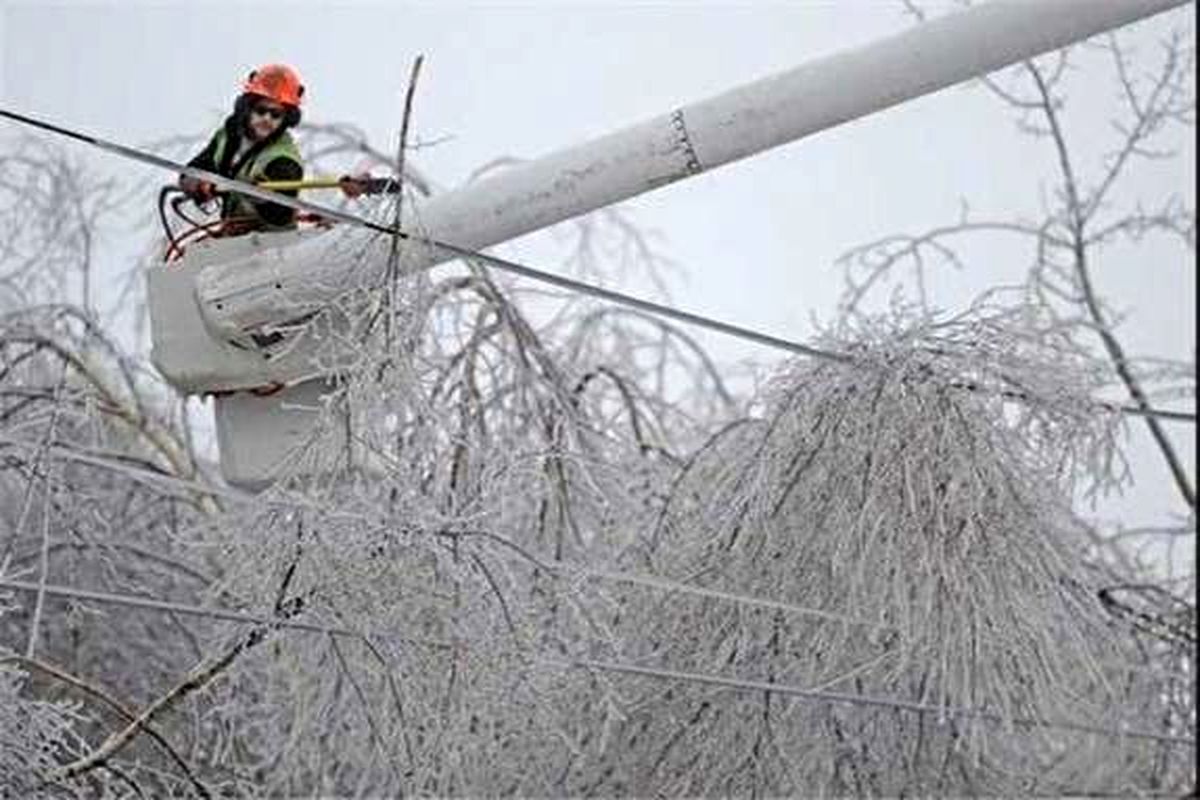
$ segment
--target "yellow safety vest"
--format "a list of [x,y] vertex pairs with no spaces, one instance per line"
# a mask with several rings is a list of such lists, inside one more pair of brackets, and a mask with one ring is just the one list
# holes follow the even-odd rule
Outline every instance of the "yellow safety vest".
[[[298,149],[289,133],[284,131],[280,136],[268,145],[254,157],[246,161],[232,178],[251,183],[257,183],[267,179],[264,171],[267,165],[277,158],[283,157],[291,160],[304,167]],[[286,225],[270,225],[260,217],[250,197],[236,193],[227,194],[223,203],[221,215],[223,219],[246,219],[255,221],[257,228],[265,230],[287,230],[295,227],[294,221]],[[218,165],[222,163],[228,141],[227,132],[223,128],[217,132],[213,160]]]

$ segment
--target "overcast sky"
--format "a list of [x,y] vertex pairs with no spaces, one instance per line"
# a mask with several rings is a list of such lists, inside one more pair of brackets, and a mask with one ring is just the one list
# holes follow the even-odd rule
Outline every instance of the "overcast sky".
[[[441,185],[455,186],[475,168],[501,154],[533,158],[819,56],[875,39],[912,25],[899,2],[551,3],[28,2],[0,0],[0,100],[4,107],[129,144],[209,131],[226,113],[247,71],[262,63],[281,60],[297,66],[307,87],[305,113],[311,121],[353,121],[383,149],[393,150],[410,63],[418,53],[427,58],[415,101],[414,133],[421,141],[445,140],[414,155],[417,166]],[[918,231],[955,220],[963,198],[980,217],[1037,216],[1053,176],[1053,151],[1017,133],[1012,114],[978,86],[955,87],[628,202],[635,221],[664,235],[662,250],[687,272],[671,286],[674,304],[781,336],[802,339],[812,335],[811,314],[830,320],[843,282],[833,260],[847,248],[890,233]],[[1195,337],[1195,257],[1179,246],[1117,250],[1097,265],[1100,288],[1129,316],[1121,332],[1133,353],[1191,359]],[[1066,129],[1090,168],[1109,140],[1106,115],[1116,88],[1099,54],[1082,54],[1071,79],[1078,96]],[[938,296],[950,308],[985,286],[1020,281],[1028,264],[1027,252],[995,244],[975,251],[967,275],[947,276]],[[1194,206],[1195,146],[1190,135],[1177,137],[1179,159],[1140,170],[1132,188],[1150,202],[1176,193]],[[1160,459],[1143,449],[1136,464],[1142,480],[1132,501],[1143,519],[1161,519],[1161,508],[1178,507]],[[1173,26],[1195,35],[1192,9],[1184,7],[1122,33],[1145,54]],[[775,358],[774,353],[704,337],[726,358]],[[144,168],[106,161],[109,169],[147,173]],[[1190,431],[1181,438],[1194,465]]]

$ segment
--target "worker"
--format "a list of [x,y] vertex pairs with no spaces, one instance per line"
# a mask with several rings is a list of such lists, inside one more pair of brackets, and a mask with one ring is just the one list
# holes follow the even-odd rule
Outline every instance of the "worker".
[[[288,130],[300,122],[304,88],[295,70],[283,64],[270,64],[250,72],[235,103],[233,112],[200,153],[187,163],[191,166],[250,183],[284,180],[302,180],[304,169],[301,155]],[[221,213],[226,235],[257,230],[277,231],[295,228],[296,211],[285,205],[257,200],[235,192],[227,192],[222,195]],[[179,187],[197,203],[204,203],[216,196],[214,184],[183,174],[179,180]],[[295,198],[297,191],[291,190],[281,193]]]

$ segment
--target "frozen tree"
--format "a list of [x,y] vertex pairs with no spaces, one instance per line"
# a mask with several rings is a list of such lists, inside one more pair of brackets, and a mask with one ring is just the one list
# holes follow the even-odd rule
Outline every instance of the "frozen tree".
[[[1156,44],[1139,50],[1119,34],[1028,63],[982,81],[989,92],[1013,112],[1020,130],[1046,149],[1054,168],[1050,191],[1043,193],[1041,217],[987,218],[971,212],[964,201],[961,219],[920,233],[889,236],[849,251],[843,259],[849,279],[842,310],[852,316],[889,283],[900,291],[913,287],[918,302],[929,308],[929,288],[947,268],[961,268],[988,256],[987,244],[1005,237],[1027,245],[1030,263],[1020,291],[1011,295],[1010,308],[1027,306],[1054,320],[1056,328],[1069,333],[1070,346],[1096,359],[1108,397],[1122,395],[1136,413],[1126,424],[1144,428],[1178,500],[1175,506],[1161,509],[1154,525],[1132,519],[1118,525],[1095,522],[1086,526],[1094,557],[1109,568],[1109,586],[1100,593],[1111,613],[1129,620],[1153,620],[1187,629],[1194,626],[1194,560],[1187,556],[1195,535],[1195,478],[1191,431],[1172,431],[1172,424],[1149,412],[1155,404],[1195,398],[1195,363],[1154,355],[1139,356],[1126,341],[1125,310],[1133,301],[1102,294],[1100,270],[1139,269],[1139,256],[1151,242],[1169,258],[1155,274],[1179,281],[1176,264],[1193,271],[1195,260],[1195,208],[1183,189],[1164,197],[1147,197],[1137,191],[1139,172],[1166,169],[1195,132],[1195,30],[1189,21],[1165,31]],[[1082,63],[1090,74],[1107,69],[1112,87],[1104,121],[1073,113],[1071,97],[1082,88],[1072,80]],[[1139,477],[1118,472],[1122,484]]]
[[[1181,135],[1190,138],[1195,119],[1195,29],[1173,29],[1153,56],[1134,59],[1129,46],[1111,33],[1103,44],[1087,45],[1034,61],[982,83],[1017,115],[1021,130],[1047,144],[1057,167],[1052,194],[1044,200],[1045,216],[1040,219],[989,219],[973,217],[965,203],[959,221],[914,235],[896,235],[855,248],[842,257],[850,277],[842,311],[852,314],[874,288],[908,266],[922,304],[935,266],[963,267],[959,243],[990,233],[1002,233],[1028,241],[1033,255],[1020,302],[1032,303],[1075,331],[1077,347],[1101,350],[1117,382],[1140,411],[1149,411],[1155,398],[1194,397],[1194,364],[1129,356],[1119,336],[1120,310],[1098,292],[1094,272],[1101,254],[1118,243],[1162,237],[1179,244],[1181,260],[1195,259],[1195,211],[1180,194],[1148,200],[1133,193],[1123,198],[1121,189],[1140,164],[1175,158]],[[1113,75],[1117,98],[1111,110],[1106,145],[1094,164],[1085,163],[1066,130],[1072,62],[1085,57],[1095,60],[1102,54]],[[1162,423],[1153,414],[1142,417],[1163,457],[1180,498],[1195,522],[1195,483]],[[1095,131],[1094,121],[1083,119],[1078,127],[1089,134]]]
[[[950,251],[939,233],[878,243],[852,253],[856,282],[844,314],[805,357],[774,366],[760,389],[738,393],[688,332],[644,314],[535,290],[471,258],[392,281],[375,295],[354,294],[306,323],[326,335],[331,378],[316,435],[259,495],[241,494],[220,482],[187,404],[157,379],[139,351],[114,336],[94,287],[92,252],[117,189],[51,148],[24,142],[0,162],[0,454],[0,591],[0,788],[15,796],[136,796],[985,795],[1182,793],[1194,784],[1194,609],[1184,594],[1095,549],[1101,533],[1078,511],[1078,497],[1117,489],[1125,479],[1121,411],[1097,399],[1116,374],[1145,412],[1151,376],[1129,365],[1098,298],[1086,288],[1088,249],[1117,234],[1171,229],[1193,243],[1188,212],[1090,222],[1153,126],[1189,116],[1183,39],[1169,49],[1162,92],[1149,100],[1128,76],[1121,85],[1147,122],[1094,197],[1066,172],[1065,204],[1032,231],[1045,254],[1023,292],[991,292],[954,316],[897,301],[885,314],[861,311],[864,294],[906,260]],[[550,231],[573,274],[596,282],[634,275],[664,286],[668,261],[618,207]],[[313,171],[340,174],[364,163],[391,169],[396,161],[348,126],[308,125],[301,140]],[[1050,125],[1050,142],[1061,149],[1053,75],[1032,64],[1033,99],[995,82],[995,90]],[[383,222],[411,212],[392,196],[363,211]],[[405,161],[405,196],[440,189]],[[344,458],[330,460],[325,435],[346,427]]]

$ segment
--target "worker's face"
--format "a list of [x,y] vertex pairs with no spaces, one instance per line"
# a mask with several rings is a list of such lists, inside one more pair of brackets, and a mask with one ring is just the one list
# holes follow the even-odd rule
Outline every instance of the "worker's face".
[[256,140],[265,139],[281,126],[283,118],[286,112],[284,106],[266,99],[259,99],[250,108],[247,127]]

